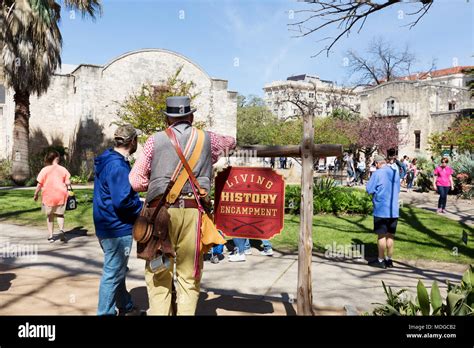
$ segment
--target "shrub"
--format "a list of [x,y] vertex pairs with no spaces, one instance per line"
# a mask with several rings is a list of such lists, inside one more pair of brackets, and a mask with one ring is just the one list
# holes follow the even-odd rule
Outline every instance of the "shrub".
[[456,157],[456,159],[452,161],[451,166],[452,167],[456,174],[466,174],[468,178],[465,178],[465,183],[469,184],[474,178],[474,161],[471,157],[470,155],[461,155]]
[[286,211],[291,214],[297,215],[300,211],[301,199],[301,189],[299,185],[287,185],[285,189],[285,197]]
[[8,160],[0,160],[0,186],[13,186],[14,184],[12,180],[11,179],[11,171],[12,165],[10,161]]
[[381,304],[373,310],[373,314],[377,316],[388,316],[392,315],[413,316],[419,315],[430,316],[465,316],[474,314],[474,292],[473,288],[474,280],[474,267],[471,265],[469,269],[465,272],[459,285],[454,285],[448,282],[448,291],[445,303],[444,304],[436,280],[433,284],[429,295],[423,282],[419,281],[417,287],[417,297],[414,302],[410,299],[406,293],[407,289],[403,289],[394,294],[391,288],[387,286],[382,282],[387,299],[385,304]]
[[432,188],[433,171],[434,171],[436,163],[440,163],[440,159],[435,158],[434,161],[426,159],[428,158],[421,156],[417,158],[417,167],[419,171],[415,184],[417,186],[418,186],[421,192],[429,192]]
[[83,161],[81,165],[81,167],[79,171],[79,175],[77,175],[71,176],[70,180],[72,184],[87,184],[91,178],[93,173],[93,170],[89,168],[87,161]]
[[[313,205],[313,210],[315,214],[319,213],[346,214],[369,214],[372,210],[372,202],[370,196],[365,192],[357,189],[344,187],[340,186],[336,186],[334,180],[326,178],[322,179],[316,180],[314,188]],[[285,194],[286,210],[288,213],[296,215],[300,214],[301,196],[301,188],[297,185],[287,185]]]

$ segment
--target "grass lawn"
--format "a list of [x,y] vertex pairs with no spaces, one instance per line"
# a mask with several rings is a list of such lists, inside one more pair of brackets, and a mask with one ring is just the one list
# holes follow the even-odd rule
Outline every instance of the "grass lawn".
[[[420,259],[464,263],[474,263],[474,228],[428,211],[409,206],[405,206],[401,211],[401,216],[399,220],[395,244],[395,255],[397,259],[412,260]],[[371,216],[349,215],[338,216],[332,215],[315,215],[314,220],[313,240],[315,252],[325,252],[325,245],[347,245],[353,243],[365,245],[365,256],[376,256],[376,237],[372,232],[373,220]],[[39,226],[46,228],[45,217],[41,212],[41,206],[39,202],[34,202],[32,198],[33,190],[1,190],[0,195],[0,221],[6,221],[17,224]],[[75,228],[83,228],[93,234],[92,209],[92,189],[77,189],[75,191],[78,201],[78,209],[66,212],[66,231]],[[299,224],[299,216],[287,215],[285,219],[285,228],[281,234],[271,240],[276,250],[287,252],[295,252],[298,246]],[[463,230],[468,233],[468,245],[464,244],[461,239]]]

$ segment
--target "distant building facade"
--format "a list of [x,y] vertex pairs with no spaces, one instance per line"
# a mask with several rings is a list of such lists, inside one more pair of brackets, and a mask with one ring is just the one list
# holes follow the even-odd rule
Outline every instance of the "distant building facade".
[[299,114],[299,108],[287,100],[289,95],[292,96],[298,93],[301,100],[315,105],[315,116],[329,116],[334,109],[339,108],[354,111],[359,111],[359,97],[355,90],[351,90],[337,85],[332,81],[322,80],[319,77],[307,75],[299,75],[289,77],[284,81],[276,81],[269,83],[264,86],[264,100],[267,107],[275,115],[282,119],[285,119]]
[[398,121],[400,136],[400,144],[398,151],[400,156],[407,155],[412,158],[421,155],[429,155],[428,146],[428,139],[431,134],[445,131],[458,117],[472,117],[474,109],[474,101],[470,96],[468,84],[473,78],[464,72],[468,67],[456,67],[420,74],[412,75],[378,85],[373,87],[369,87],[359,92],[360,102],[360,111],[363,118],[374,114],[378,117],[393,118]]
[[[65,66],[53,76],[50,87],[46,93],[40,97],[32,96],[30,100],[30,151],[53,144],[68,147],[70,151],[83,154],[88,152],[88,158],[97,155],[96,150],[107,141],[111,139],[116,128],[113,122],[118,120],[117,116],[120,105],[129,95],[138,93],[143,84],[149,84],[153,86],[160,86],[182,66],[182,70],[179,78],[187,82],[193,82],[195,86],[192,92],[199,95],[193,100],[193,106],[197,108],[195,115],[196,121],[206,121],[209,130],[236,137],[237,93],[228,91],[228,81],[210,77],[202,68],[187,58],[177,53],[161,49],[146,49],[125,53],[103,66],[84,64],[77,66]],[[12,144],[14,113],[13,91],[4,89],[2,80],[0,80],[0,143],[0,158],[12,158],[14,151]]]

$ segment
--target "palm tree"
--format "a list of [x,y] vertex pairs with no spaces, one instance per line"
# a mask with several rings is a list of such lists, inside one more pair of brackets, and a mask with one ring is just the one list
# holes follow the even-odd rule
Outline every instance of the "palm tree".
[[[2,55],[6,86],[14,90],[15,111],[13,137],[13,152],[12,179],[18,184],[24,184],[30,175],[28,161],[29,151],[29,119],[30,115],[29,102],[30,95],[35,94],[39,96],[48,90],[53,73],[61,64],[61,53],[62,39],[59,27],[61,5],[55,0],[0,0],[0,23],[3,29],[0,35],[0,49],[3,45]],[[101,12],[100,0],[61,0],[67,9],[80,11],[83,16],[89,16],[94,19],[96,14]]]

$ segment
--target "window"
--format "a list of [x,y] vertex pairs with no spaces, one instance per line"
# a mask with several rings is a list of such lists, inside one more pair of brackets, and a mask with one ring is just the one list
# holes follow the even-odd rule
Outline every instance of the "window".
[[2,85],[0,85],[0,104],[5,104],[5,87]]
[[395,112],[395,100],[393,99],[389,99],[391,100],[387,100],[386,105],[387,115],[393,115]]
[[449,102],[448,105],[448,110],[451,111],[456,109],[456,104],[453,100],[452,102]]
[[309,98],[314,98],[314,93],[309,93]]
[[417,130],[415,132],[415,149],[417,149],[417,150],[421,148],[421,131]]

